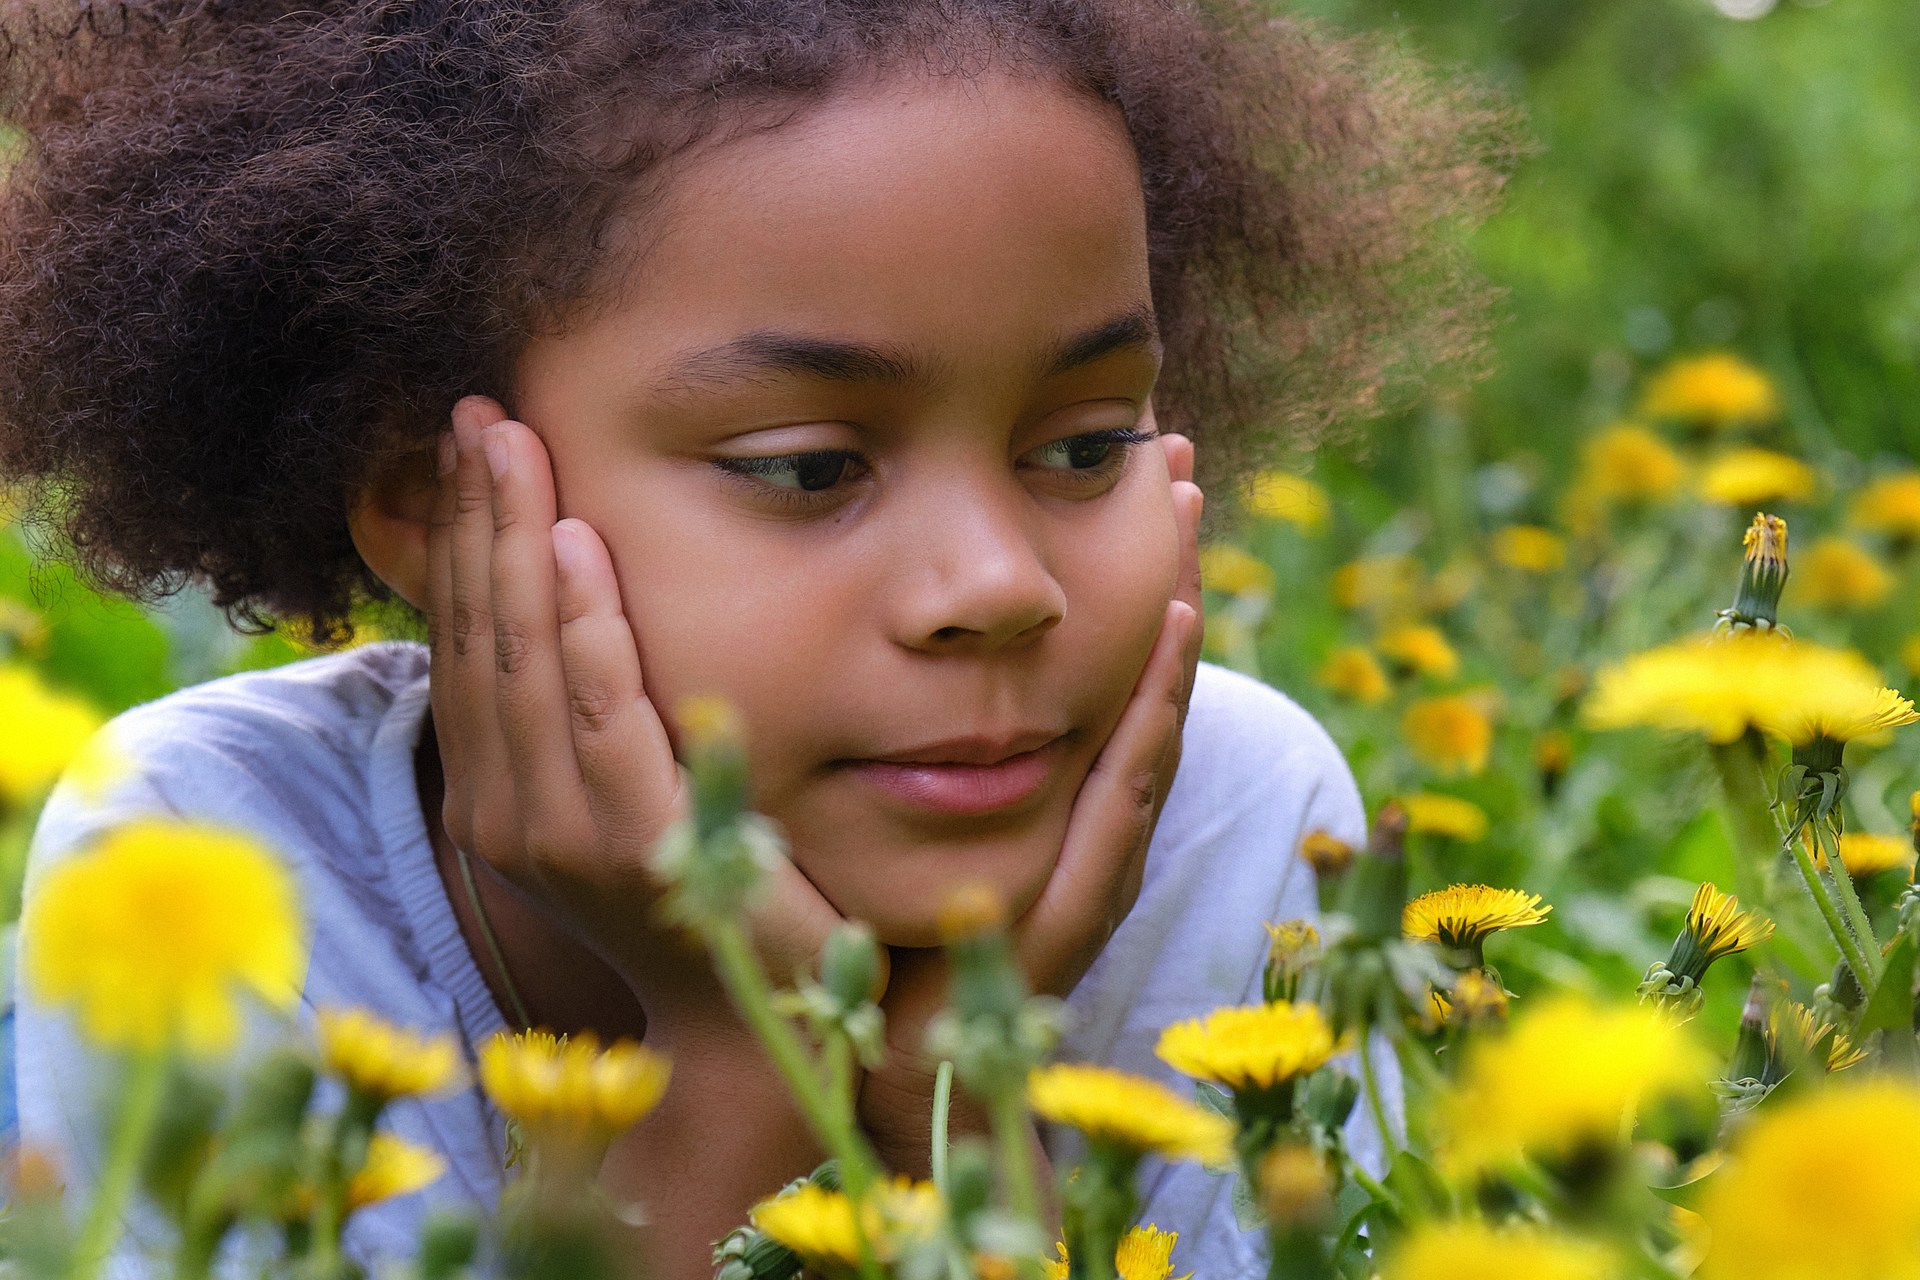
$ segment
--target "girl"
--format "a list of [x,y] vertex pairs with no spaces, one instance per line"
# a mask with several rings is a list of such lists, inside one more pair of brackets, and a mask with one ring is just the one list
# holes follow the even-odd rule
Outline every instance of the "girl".
[[[0,457],[99,580],[135,595],[201,582],[242,622],[288,621],[337,640],[358,601],[395,600],[425,617],[430,644],[382,643],[181,692],[115,722],[130,773],[105,799],[57,792],[35,837],[29,879],[128,815],[158,809],[249,828],[294,861],[314,932],[306,1005],[355,1003],[474,1046],[507,1024],[645,1037],[676,1059],[668,1099],[610,1153],[602,1181],[645,1209],[662,1275],[704,1275],[709,1243],[820,1155],[700,960],[654,921],[650,849],[682,808],[678,711],[692,694],[722,695],[740,714],[759,808],[785,829],[793,857],[756,924],[776,965],[805,964],[837,919],[867,919],[888,948],[891,1063],[862,1082],[862,1122],[900,1168],[924,1167],[929,1073],[919,1039],[940,992],[933,920],[954,888],[984,880],[1007,906],[1028,976],[1076,1015],[1065,1054],[1150,1072],[1159,1027],[1257,992],[1265,922],[1311,913],[1312,883],[1291,852],[1310,829],[1361,837],[1353,782],[1324,733],[1283,695],[1197,661],[1199,478],[1222,490],[1273,446],[1371,399],[1392,369],[1453,352],[1475,297],[1435,224],[1478,210],[1490,183],[1473,138],[1490,117],[1411,74],[1232,2],[1201,8],[1171,0],[345,0],[186,0],[13,10],[3,90],[25,139],[0,219]],[[22,1133],[86,1182],[101,1140],[91,1064],[64,1020],[27,1002],[19,1015]],[[450,1160],[436,1195],[491,1205],[502,1179],[499,1121],[473,1091],[395,1109],[393,1127]],[[1183,1265],[1225,1276],[1258,1268],[1221,1184],[1196,1168],[1148,1170],[1144,1216],[1184,1234]],[[349,1248],[364,1261],[410,1253],[423,1208],[416,1196],[358,1216]]]

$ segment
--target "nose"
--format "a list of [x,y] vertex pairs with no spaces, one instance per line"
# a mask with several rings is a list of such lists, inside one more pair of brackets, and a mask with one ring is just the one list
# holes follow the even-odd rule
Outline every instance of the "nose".
[[987,652],[1030,643],[1065,618],[1066,593],[1046,563],[1039,535],[1042,515],[1015,486],[946,484],[934,500],[918,504],[914,518],[902,528],[896,562],[904,589],[897,592],[893,611],[897,640],[906,647],[932,653]]

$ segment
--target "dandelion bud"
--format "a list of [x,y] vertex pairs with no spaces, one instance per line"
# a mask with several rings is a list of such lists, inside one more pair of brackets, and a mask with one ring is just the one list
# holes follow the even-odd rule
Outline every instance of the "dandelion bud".
[[1367,855],[1357,860],[1353,871],[1342,884],[1342,909],[1354,921],[1356,936],[1369,940],[1385,940],[1399,937],[1402,910],[1405,904],[1407,875],[1404,850],[1407,821],[1406,810],[1394,800],[1383,804],[1373,820]]
[[1666,965],[1674,975],[1697,985],[1714,962],[1722,957],[1746,950],[1769,938],[1775,929],[1773,923],[1753,911],[1740,911],[1737,897],[1723,893],[1710,883],[1702,883],[1694,895],[1682,931],[1675,941]]
[[1323,883],[1338,879],[1351,867],[1356,852],[1352,845],[1323,829],[1315,829],[1302,839],[1299,851],[1301,856],[1313,869],[1317,878]]
[[1778,602],[1788,576],[1787,525],[1783,518],[1758,513],[1743,538],[1745,555],[1734,604],[1720,615],[1730,626],[1776,627]]
[[1323,1157],[1304,1144],[1286,1143],[1274,1147],[1261,1162],[1259,1172],[1261,1204],[1269,1220],[1277,1226],[1285,1228],[1317,1227],[1330,1220],[1333,1208],[1331,1180]]
[[[1912,818],[1910,829],[1910,837],[1917,855],[1920,855],[1920,790],[1915,790],[1910,797],[1910,810]],[[1920,878],[1920,869],[1915,874]]]
[[1461,1026],[1480,1026],[1499,1023],[1506,1019],[1509,1008],[1509,998],[1503,986],[1483,969],[1472,969],[1463,973],[1456,981],[1451,994],[1448,1021]]
[[940,905],[936,915],[936,926],[942,940],[950,944],[998,931],[1006,922],[1005,904],[992,886],[980,881],[970,881],[955,888]]
[[836,927],[829,936],[824,949],[821,971],[822,985],[841,1008],[852,1009],[868,1002],[874,997],[879,977],[879,957],[875,940],[870,928],[858,922],[848,922]]
[[1539,772],[1543,794],[1551,800],[1572,761],[1572,741],[1564,731],[1550,729],[1543,732],[1535,741],[1532,753],[1533,762]]

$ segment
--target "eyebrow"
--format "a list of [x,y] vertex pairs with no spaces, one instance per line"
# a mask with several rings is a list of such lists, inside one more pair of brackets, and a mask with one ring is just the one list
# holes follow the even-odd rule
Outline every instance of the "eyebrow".
[[[830,382],[869,383],[897,387],[924,387],[938,380],[938,369],[904,349],[773,330],[760,330],[677,358],[655,385],[660,392],[695,392],[732,383],[788,375]],[[1158,329],[1151,307],[1143,304],[1054,344],[1039,363],[1044,377],[1057,377],[1129,348],[1159,353]]]

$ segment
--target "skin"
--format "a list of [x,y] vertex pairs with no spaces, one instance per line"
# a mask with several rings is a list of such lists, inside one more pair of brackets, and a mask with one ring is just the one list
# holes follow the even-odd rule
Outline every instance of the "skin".
[[[453,868],[455,844],[474,854],[488,913],[535,1021],[647,1037],[676,1056],[675,1084],[657,1113],[614,1146],[602,1181],[648,1204],[662,1275],[706,1275],[705,1247],[770,1188],[811,1166],[818,1154],[698,955],[653,921],[652,847],[685,805],[674,708],[696,693],[724,696],[740,715],[758,807],[787,832],[793,854],[753,924],[776,975],[808,961],[842,916],[867,919],[891,951],[884,1001],[896,1062],[863,1079],[859,1113],[883,1153],[922,1167],[930,1073],[917,1045],[943,985],[934,914],[955,887],[984,881],[1007,906],[1016,950],[1036,989],[1064,995],[1086,970],[1137,895],[1147,843],[1172,779],[1200,641],[1191,446],[1155,432],[1150,396],[1157,371],[1138,168],[1118,113],[1056,84],[993,74],[976,80],[891,78],[851,87],[785,125],[712,145],[677,162],[633,273],[612,303],[527,348],[514,371],[512,410],[474,396],[457,405],[433,489],[378,483],[352,513],[355,542],[374,570],[431,618],[433,734],[422,741],[419,788],[440,863],[476,958],[487,955]],[[1029,729],[1055,736],[1049,778],[1030,802],[986,818],[930,815],[877,790],[848,763],[966,734],[1002,737]]]

